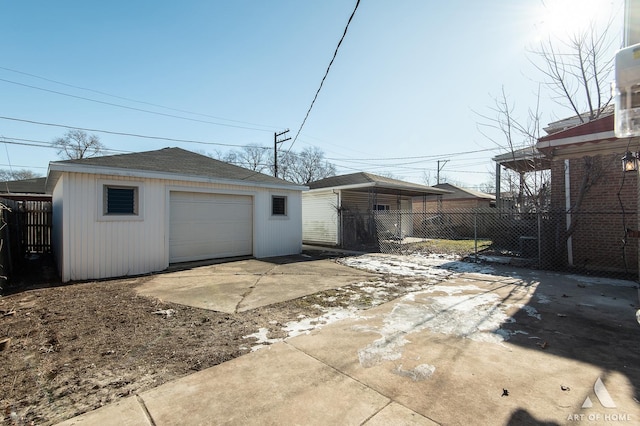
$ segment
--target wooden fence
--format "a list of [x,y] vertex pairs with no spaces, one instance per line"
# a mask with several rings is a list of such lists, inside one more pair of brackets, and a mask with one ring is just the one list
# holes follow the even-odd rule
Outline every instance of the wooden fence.
[[52,247],[51,241],[52,209],[51,201],[37,200],[15,200],[0,198],[1,215],[0,222],[0,275],[5,281],[11,277],[14,271],[25,257],[35,253],[51,253]]

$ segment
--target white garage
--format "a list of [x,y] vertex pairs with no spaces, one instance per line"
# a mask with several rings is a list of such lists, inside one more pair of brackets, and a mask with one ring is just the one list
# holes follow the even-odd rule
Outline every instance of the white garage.
[[169,254],[171,263],[238,256],[252,255],[253,239],[253,200],[251,196],[228,194],[216,194],[193,192],[170,192],[170,219]]
[[62,282],[137,275],[164,270],[173,263],[240,256],[263,258],[301,253],[302,247],[302,192],[306,187],[178,148],[166,148],[153,151],[69,160],[50,163],[46,186],[53,199],[52,243]]

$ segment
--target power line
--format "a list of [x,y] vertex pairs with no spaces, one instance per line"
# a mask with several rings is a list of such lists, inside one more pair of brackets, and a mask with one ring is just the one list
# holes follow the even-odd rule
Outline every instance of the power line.
[[[90,132],[94,132],[124,136],[134,137],[146,139],[152,139],[176,142],[189,143],[205,145],[222,146],[240,148],[252,147],[249,145],[243,145],[207,142],[194,140],[170,138],[168,137],[143,135],[131,133],[113,131],[97,129],[86,128],[60,124],[40,122],[38,121],[22,119],[12,117],[0,116],[0,119],[21,122],[38,125],[71,129],[81,130]],[[271,149],[267,147],[257,146],[257,148],[264,149]]]
[[[495,148],[489,148],[478,150],[452,153],[420,156],[400,157],[371,158],[351,158],[347,160],[360,161],[379,161],[402,160],[425,159],[435,159],[443,157],[454,156],[476,153],[483,152],[494,151],[498,151],[503,149],[495,146]],[[337,160],[348,161],[344,159],[333,158],[327,158],[327,160]]]
[[4,163],[0,163],[0,167],[10,166],[19,168],[36,169],[48,169],[48,167],[40,166],[36,166],[18,165],[13,165]]
[[273,130],[260,129],[251,127],[220,123],[210,121],[191,118],[153,111],[143,109],[104,101],[98,100],[57,91],[26,84],[0,78],[0,81],[38,90],[64,96],[88,101],[110,106],[112,106],[140,112],[189,121],[210,124],[227,127],[266,132],[270,132]]
[[253,123],[239,120],[235,120],[186,110],[174,108],[162,105],[111,94],[105,92],[79,86],[66,83],[29,73],[5,67],[0,67],[0,69],[50,82],[61,85],[102,95],[114,98],[156,107],[178,112],[221,120],[239,123],[259,127],[265,127],[271,129],[277,129],[278,127]]
[[[35,140],[25,139],[0,136],[0,142],[7,144],[25,146],[46,148],[55,149],[59,148],[52,142],[41,141]],[[132,153],[135,151],[121,150],[105,147],[103,151],[114,153]]]
[[353,18],[360,3],[360,0],[357,0],[356,4],[352,13],[348,20],[343,33],[337,45],[332,58],[329,64],[312,101],[310,106],[292,143],[287,152],[291,150],[297,139],[305,123],[321,90],[323,86],[324,82],[337,55],[339,49],[347,33],[350,24]]

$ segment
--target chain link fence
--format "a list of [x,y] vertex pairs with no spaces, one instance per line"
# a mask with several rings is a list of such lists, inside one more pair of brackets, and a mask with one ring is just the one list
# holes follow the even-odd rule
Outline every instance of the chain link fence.
[[501,210],[494,208],[472,209],[438,209],[417,212],[413,211],[378,211],[357,215],[343,215],[343,246],[350,248],[396,254],[423,253],[436,253],[455,254],[470,260],[507,263],[527,267],[633,279],[638,278],[638,239],[629,237],[626,229],[637,229],[637,215],[635,211],[582,212],[569,214],[563,211],[557,212],[518,213],[512,210]]

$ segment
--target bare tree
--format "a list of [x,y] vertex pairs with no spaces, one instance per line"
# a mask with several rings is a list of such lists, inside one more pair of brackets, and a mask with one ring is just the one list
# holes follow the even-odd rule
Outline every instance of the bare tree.
[[[283,174],[284,179],[300,184],[307,184],[311,182],[336,175],[336,166],[324,159],[324,152],[320,149],[316,147],[307,147],[297,154],[295,154],[295,160],[288,167],[286,174]],[[280,170],[280,162],[279,167]]]
[[612,38],[610,34],[612,23],[610,19],[604,29],[599,31],[596,27],[595,22],[591,22],[588,28],[581,32],[571,35],[567,41],[549,38],[530,51],[542,61],[531,60],[532,64],[541,72],[544,77],[543,83],[553,91],[553,98],[558,104],[570,108],[582,123],[598,118],[605,110],[612,100],[610,88],[608,84],[613,67],[613,61],[614,57],[611,53]]
[[[278,177],[299,184],[304,184],[327,177],[335,175],[337,167],[324,159],[324,152],[316,147],[308,147],[298,153],[289,151],[278,151]],[[272,148],[263,147],[256,144],[244,146],[241,150],[233,150],[225,153],[215,152],[211,156],[220,160],[262,173],[274,174],[274,158]]]
[[26,169],[14,170],[0,169],[0,181],[4,181],[23,180],[36,178],[41,176],[36,173],[30,170]]
[[97,156],[101,154],[105,151],[105,147],[100,141],[98,135],[89,134],[81,130],[68,130],[63,137],[58,138],[53,141],[53,145],[57,148],[57,152],[60,157],[67,159],[79,159]]
[[[603,28],[599,29],[593,20],[586,30],[573,34],[566,40],[549,38],[530,51],[535,57],[529,59],[543,77],[540,84],[551,90],[553,100],[572,111],[575,115],[576,121],[583,123],[599,118],[607,111],[612,99],[608,84],[613,66],[612,43],[611,30],[613,20],[609,20]],[[540,113],[539,109],[540,91],[538,89],[538,101],[535,107],[528,110],[527,119],[523,121],[514,117],[514,107],[509,102],[503,88],[501,96],[495,100],[493,111],[497,114],[491,118],[488,126],[498,130],[505,144],[492,140],[509,151],[515,160],[517,151],[529,148],[535,155],[535,145],[540,136]],[[536,209],[546,206],[549,200],[550,184],[550,173],[546,170],[542,173],[520,173],[519,191],[526,193],[526,197]],[[597,158],[583,157],[579,168],[583,177],[578,192],[569,211],[578,212],[586,195],[602,176],[601,160]],[[566,238],[570,237],[578,221],[574,221],[565,234]],[[508,171],[504,177],[511,179],[507,184],[513,184],[513,178]]]
[[425,185],[430,186],[436,184],[436,180],[435,178],[430,171],[424,170],[422,174],[422,181]]
[[538,93],[536,105],[527,111],[526,119],[517,118],[514,114],[515,106],[509,100],[504,88],[502,88],[501,94],[494,99],[494,106],[490,108],[494,116],[479,115],[486,121],[480,124],[481,127],[496,130],[500,136],[500,140],[481,130],[484,135],[496,145],[507,150],[510,155],[514,165],[518,166],[518,170],[507,169],[500,177],[500,187],[508,189],[500,192],[509,192],[523,211],[536,211],[546,206],[548,199],[548,189],[550,185],[550,174],[549,170],[540,169],[536,163],[536,157],[541,155],[536,151],[535,146],[540,136],[540,124],[541,114],[539,108],[540,93]]
[[243,148],[243,150],[237,153],[237,158],[243,167],[247,168],[254,171],[262,172],[268,169],[267,158],[267,149],[256,144],[251,144]]

